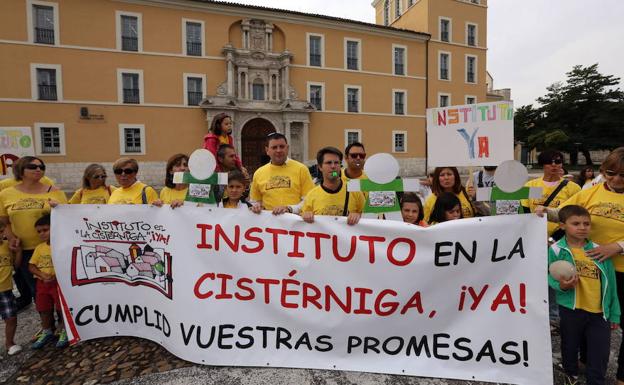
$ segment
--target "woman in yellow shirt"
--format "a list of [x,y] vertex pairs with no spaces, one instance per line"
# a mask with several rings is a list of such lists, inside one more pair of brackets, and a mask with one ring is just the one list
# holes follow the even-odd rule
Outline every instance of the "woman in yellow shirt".
[[15,179],[21,183],[3,190],[0,194],[0,220],[7,225],[5,233],[12,248],[21,247],[23,251],[22,263],[19,269],[20,273],[20,279],[23,279],[24,285],[18,284],[21,296],[20,305],[28,304],[35,295],[35,281],[27,267],[35,247],[41,242],[34,225],[37,220],[45,214],[50,213],[51,207],[68,202],[64,192],[53,186],[47,185],[41,182],[46,169],[45,163],[38,157],[26,156],[19,159],[13,166]]
[[424,219],[428,222],[435,203],[439,195],[444,192],[454,193],[461,203],[462,218],[470,218],[475,216],[475,209],[468,195],[469,194],[461,183],[459,173],[456,167],[437,167],[434,172],[431,189],[433,193],[426,199],[424,207]]
[[160,193],[160,200],[165,204],[169,204],[173,207],[179,206],[184,202],[188,189],[188,184],[177,184],[173,183],[173,177],[175,172],[184,172],[188,171],[188,156],[184,154],[176,154],[169,158],[167,162],[166,169],[165,186]]
[[151,187],[137,180],[137,175],[139,168],[138,162],[134,159],[130,158],[119,158],[113,165],[113,170],[118,183],[120,187],[113,191],[108,201],[108,204],[147,204],[162,205],[155,190]]
[[107,172],[101,164],[91,164],[85,168],[82,180],[82,188],[76,191],[69,201],[70,204],[106,204],[111,194],[115,187],[106,185]]

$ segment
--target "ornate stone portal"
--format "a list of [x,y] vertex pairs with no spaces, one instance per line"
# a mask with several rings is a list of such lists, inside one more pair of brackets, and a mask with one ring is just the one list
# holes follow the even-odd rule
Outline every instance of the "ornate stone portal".
[[306,162],[308,153],[309,115],[315,108],[306,100],[299,100],[296,92],[289,82],[289,71],[292,55],[287,49],[282,52],[273,52],[273,41],[274,25],[263,20],[248,19],[241,21],[242,37],[242,48],[238,49],[229,44],[223,48],[227,68],[226,79],[217,89],[217,95],[208,96],[200,105],[206,112],[208,128],[214,116],[223,112],[232,116],[234,123],[232,132],[238,152],[241,156],[243,162],[252,172],[260,165],[261,159],[259,155],[264,153],[262,136],[275,131],[285,134],[289,141],[291,158]]

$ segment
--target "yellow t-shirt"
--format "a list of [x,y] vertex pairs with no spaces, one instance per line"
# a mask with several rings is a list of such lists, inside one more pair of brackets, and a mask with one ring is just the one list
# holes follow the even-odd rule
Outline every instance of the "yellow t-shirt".
[[4,292],[13,289],[13,284],[12,276],[14,269],[14,257],[9,249],[7,240],[3,240],[0,244],[0,292]]
[[[521,200],[521,205],[529,208],[531,212],[535,212],[535,208],[540,205],[543,205],[552,192],[556,189],[559,184],[552,186],[547,186],[543,180],[543,176],[527,182],[524,186],[529,187],[542,187],[542,195],[540,198],[526,199]],[[580,191],[582,190],[575,182],[569,182],[556,196],[550,203],[548,207],[555,208],[559,207],[561,203],[562,203]],[[548,236],[558,229],[558,224],[549,222],[548,225]]]
[[107,204],[109,198],[111,193],[117,188],[113,186],[101,186],[96,189],[89,189],[83,188],[76,191],[70,199],[69,202],[71,204]]
[[160,193],[160,199],[166,204],[171,204],[171,202],[175,200],[184,201],[187,195],[188,187],[181,190],[178,190],[174,188],[164,187]]
[[50,245],[45,242],[38,245],[35,249],[29,263],[35,265],[41,272],[49,274],[55,275],[55,272],[51,253],[51,249]]
[[229,141],[229,136],[226,134],[218,136],[218,139],[220,143],[220,145],[226,144],[230,144]]
[[158,194],[152,187],[148,186],[141,182],[137,181],[131,186],[127,188],[119,187],[112,193],[108,201],[108,204],[142,204],[142,192],[144,187],[146,187],[145,192],[148,205],[158,199]]
[[288,158],[284,165],[278,166],[269,163],[256,170],[253,177],[250,193],[251,200],[261,202],[265,209],[270,210],[277,206],[296,205],[300,203],[302,199],[314,186],[311,176],[306,166],[299,162]]
[[[600,183],[588,189],[583,190],[561,204],[559,208],[569,205],[579,205],[585,208],[590,212],[591,220],[590,239],[599,245],[603,245],[624,240],[624,194],[606,190],[604,183]],[[616,271],[620,272],[624,272],[624,254],[611,257]]]
[[346,174],[346,169],[342,169],[341,172],[341,178],[344,182],[348,182],[351,179],[368,179],[368,178],[365,172],[363,170],[362,173],[358,178],[349,178]]
[[571,248],[579,279],[579,283],[575,290],[576,296],[575,308],[594,313],[602,313],[602,300],[600,275],[600,271],[597,265],[587,256],[582,248]]
[[[312,212],[316,215],[342,216],[347,192],[346,183],[342,183],[341,189],[336,192],[331,192],[327,190],[321,185],[315,187],[309,191],[305,198],[303,205],[301,209],[301,213]],[[362,213],[365,202],[365,198],[363,192],[349,192],[348,213]]]
[[41,241],[34,227],[35,222],[45,214],[50,213],[51,209],[48,203],[48,199],[52,199],[66,205],[67,201],[64,191],[59,190],[36,194],[25,193],[18,190],[14,187],[10,187],[0,192],[0,217],[8,216],[11,223],[11,228],[15,236],[20,239],[24,250],[33,250]]
[[[474,212],[473,208],[471,204],[468,200],[463,192],[458,193],[460,194],[455,194],[459,200],[461,205],[462,213],[462,218],[469,218],[474,217]],[[431,194],[425,201],[423,209],[424,215],[424,220],[429,224],[429,218],[437,200],[437,196],[435,194]]]
[[[21,183],[21,181],[19,181],[14,178],[10,177],[11,178],[7,178],[0,181],[0,191],[1,191],[9,187],[13,187],[14,186]],[[55,182],[51,179],[45,176],[43,176],[40,180],[40,182],[46,185],[53,186]]]

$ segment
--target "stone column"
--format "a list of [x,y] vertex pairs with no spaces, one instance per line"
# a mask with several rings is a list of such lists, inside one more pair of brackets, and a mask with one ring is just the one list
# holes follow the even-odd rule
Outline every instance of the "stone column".
[[233,96],[234,74],[234,66],[232,61],[230,55],[228,55],[227,70],[227,95],[229,96]]
[[309,159],[309,122],[303,122],[303,131],[301,135],[302,135],[303,147],[303,151],[302,158],[303,162],[307,162]]

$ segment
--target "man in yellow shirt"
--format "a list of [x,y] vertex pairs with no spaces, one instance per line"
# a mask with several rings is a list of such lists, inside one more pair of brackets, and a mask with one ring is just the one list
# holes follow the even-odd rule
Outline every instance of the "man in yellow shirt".
[[269,163],[261,167],[254,172],[250,193],[250,198],[253,202],[252,211],[259,213],[262,209],[271,210],[275,216],[288,212],[298,214],[304,197],[314,186],[311,176],[307,167],[301,163],[288,158],[289,147],[285,135],[276,132],[269,135],[267,139],[266,152],[271,159]]
[[359,220],[364,207],[365,200],[363,192],[347,192],[347,187],[345,182],[341,179],[340,169],[342,161],[342,153],[337,149],[333,147],[323,147],[317,154],[317,159],[318,167],[323,176],[323,180],[322,184],[313,188],[306,196],[301,210],[302,214],[303,220],[309,223],[314,222],[314,215],[347,216],[347,223],[351,225],[356,224]]

